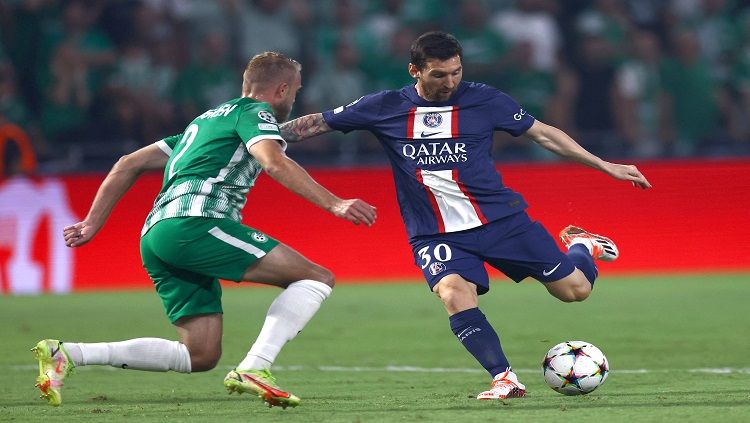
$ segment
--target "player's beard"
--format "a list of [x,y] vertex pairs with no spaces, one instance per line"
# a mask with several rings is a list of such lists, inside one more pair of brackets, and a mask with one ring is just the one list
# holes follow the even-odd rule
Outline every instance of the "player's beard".
[[435,93],[435,97],[437,97],[439,102],[440,101],[445,101],[449,100],[456,91],[458,88],[458,84],[456,84],[453,88],[448,90],[445,93],[442,88],[442,87]]
[[284,122],[287,120],[291,112],[292,106],[293,105],[281,104],[274,109],[275,115],[276,118],[279,123]]
[[440,102],[449,100],[453,92],[454,91],[451,91],[447,93],[445,93],[438,91],[434,96],[434,100],[431,101],[436,101]]
[[433,88],[429,87],[425,84],[421,87],[423,88],[425,97],[426,100],[434,102],[441,102],[449,100],[450,98],[457,89],[458,85],[451,90],[447,92],[443,92],[443,87],[439,87]]

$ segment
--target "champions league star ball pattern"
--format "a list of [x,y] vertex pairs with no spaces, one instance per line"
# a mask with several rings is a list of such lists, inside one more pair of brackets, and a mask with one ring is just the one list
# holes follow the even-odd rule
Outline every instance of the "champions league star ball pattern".
[[582,395],[591,392],[605,382],[609,373],[608,361],[602,352],[595,346],[587,342],[579,341],[568,341],[556,345],[548,351],[542,364],[545,380],[548,386],[560,393],[567,395]]

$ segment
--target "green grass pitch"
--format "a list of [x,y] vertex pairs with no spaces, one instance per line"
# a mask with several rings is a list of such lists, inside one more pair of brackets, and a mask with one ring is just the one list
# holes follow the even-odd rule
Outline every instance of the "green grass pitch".
[[[61,408],[52,408],[39,398],[33,385],[37,370],[30,349],[40,338],[93,342],[151,336],[175,339],[175,332],[164,316],[157,296],[149,291],[30,297],[0,297],[0,421],[55,421],[236,422],[244,421],[325,422],[463,422],[546,421],[607,422],[613,421],[750,422],[750,274],[716,274],[710,275],[600,278],[593,294],[585,303],[565,304],[550,297],[539,283],[527,281],[518,285],[496,280],[489,294],[481,297],[481,308],[499,332],[506,353],[528,389],[526,398],[482,403],[473,398],[489,384],[489,379],[450,332],[447,316],[436,298],[420,283],[377,285],[340,285],[306,329],[281,352],[274,370],[281,386],[301,396],[302,404],[294,409],[267,408],[256,397],[227,395],[221,384],[225,373],[242,358],[258,331],[266,310],[278,290],[251,286],[224,289],[225,324],[224,353],[218,367],[210,372],[190,374],[136,372],[106,367],[82,367],[66,380]],[[565,340],[584,340],[599,346],[610,360],[611,373],[606,383],[588,396],[565,397],[545,386],[539,365],[548,347]]]

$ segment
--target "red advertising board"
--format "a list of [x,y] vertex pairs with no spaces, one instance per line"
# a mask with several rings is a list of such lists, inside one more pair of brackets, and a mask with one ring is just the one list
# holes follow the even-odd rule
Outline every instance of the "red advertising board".
[[[616,241],[622,254],[617,262],[600,264],[602,274],[682,272],[750,271],[750,160],[711,161],[639,162],[639,166],[655,187],[651,190],[643,191],[590,169],[575,164],[512,164],[499,166],[507,185],[523,194],[530,205],[528,212],[554,234],[569,223],[609,236]],[[141,226],[160,187],[161,174],[144,175],[120,201],[104,228],[90,244],[76,249],[67,248],[62,241],[62,227],[84,218],[104,174],[34,179],[10,179],[0,182],[0,292],[22,294],[150,287],[150,283],[140,263],[138,242]],[[364,199],[378,208],[378,221],[372,228],[358,227],[338,219],[289,192],[268,177],[263,175],[249,195],[244,222],[272,235],[334,272],[341,283],[422,278],[413,260],[397,206],[392,178],[388,168],[352,169],[311,169],[312,177],[341,197]]]

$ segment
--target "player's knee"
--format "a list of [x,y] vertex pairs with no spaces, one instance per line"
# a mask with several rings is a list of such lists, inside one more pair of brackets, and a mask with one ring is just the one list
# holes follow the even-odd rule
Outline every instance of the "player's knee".
[[583,301],[588,298],[592,291],[592,285],[586,280],[576,286],[574,290],[575,301]]
[[214,369],[218,363],[221,356],[221,350],[205,351],[201,353],[197,354],[191,354],[191,372],[199,372],[208,371]]
[[573,286],[569,289],[555,296],[559,299],[564,302],[578,302],[583,301],[588,298],[591,292],[591,286],[587,284],[589,286],[583,285],[579,285]]
[[461,310],[476,307],[476,289],[472,284],[465,282],[443,281],[439,283],[434,292],[441,299],[447,310],[452,311]]
[[317,266],[316,273],[314,280],[321,282],[333,288],[335,285],[335,277],[333,273],[327,269],[319,266]]
[[315,281],[323,283],[333,288],[335,284],[335,277],[333,273],[329,270],[315,263],[311,263],[310,265],[306,266],[302,272],[295,274],[295,279],[306,279]]
[[581,298],[577,296],[573,293],[567,293],[562,295],[558,295],[557,298],[562,301],[568,303],[581,301],[586,298]]

